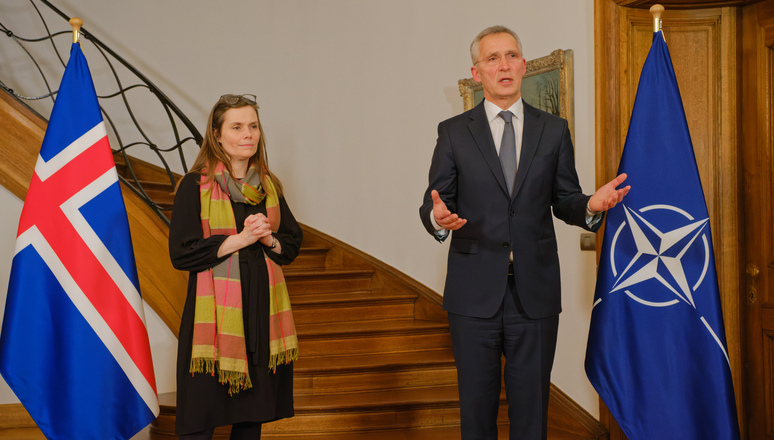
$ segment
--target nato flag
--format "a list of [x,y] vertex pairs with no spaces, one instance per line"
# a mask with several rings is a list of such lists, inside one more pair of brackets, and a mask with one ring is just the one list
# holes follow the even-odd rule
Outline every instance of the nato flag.
[[651,48],[642,71],[619,171],[627,174],[631,189],[624,202],[608,212],[602,247],[585,365],[587,376],[630,440],[675,439],[739,439],[739,431],[716,274],[708,213],[680,94],[670,56],[662,34],[654,34]]

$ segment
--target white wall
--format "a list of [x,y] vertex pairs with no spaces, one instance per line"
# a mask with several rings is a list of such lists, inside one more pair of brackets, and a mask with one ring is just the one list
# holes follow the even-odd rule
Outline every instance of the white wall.
[[[130,2],[95,0],[60,0],[56,2],[66,14],[83,18],[86,28],[134,64],[181,107],[201,130],[211,105],[224,93],[255,93],[259,100],[272,168],[284,182],[289,202],[298,220],[346,242],[382,260],[439,292],[443,289],[447,245],[438,245],[423,229],[417,213],[424,189],[438,122],[463,111],[456,81],[470,76],[469,42],[482,28],[503,23],[520,34],[527,59],[543,56],[558,48],[574,50],[576,160],[582,185],[588,194],[594,190],[593,0],[482,0],[475,2],[456,0],[393,0],[389,2],[354,0],[292,0],[281,2],[238,0],[219,2],[199,0],[137,0]],[[553,382],[595,416],[598,412],[598,399],[582,371],[595,274],[595,253],[579,251],[579,229],[557,223],[564,290],[564,306]],[[6,191],[0,191],[0,205],[19,207],[1,214],[3,229],[0,244],[0,303],[4,299],[20,202]],[[173,389],[173,352],[157,369],[160,391]],[[27,0],[5,0],[0,7],[0,17],[18,12]],[[149,316],[151,337],[170,343],[152,322],[159,318]],[[15,402],[15,398],[0,385],[0,403]],[[87,52],[91,64],[98,62]]]
[[[0,217],[2,227],[0,227],[0,306],[4,309],[9,278],[10,266],[14,248],[19,216],[20,216],[22,207],[22,202],[12,194],[4,187],[0,186],[0,206],[4,207]],[[5,403],[18,403],[18,400],[2,378],[0,376],[0,404]],[[0,314],[0,330],[2,321],[3,316]]]

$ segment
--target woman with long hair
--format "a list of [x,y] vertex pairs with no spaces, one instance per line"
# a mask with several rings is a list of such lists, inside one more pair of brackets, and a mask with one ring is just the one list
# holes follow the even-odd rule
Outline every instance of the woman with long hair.
[[302,232],[286,203],[279,179],[269,170],[265,138],[254,95],[228,95],[221,96],[211,111],[201,149],[190,171],[181,179],[176,192],[170,228],[169,245],[171,261],[176,269],[190,271],[187,295],[180,328],[177,364],[177,407],[175,432],[181,440],[212,439],[215,427],[231,425],[231,440],[260,439],[262,423],[293,416],[293,362],[298,357],[298,343],[281,265],[290,264],[298,254],[302,239]]

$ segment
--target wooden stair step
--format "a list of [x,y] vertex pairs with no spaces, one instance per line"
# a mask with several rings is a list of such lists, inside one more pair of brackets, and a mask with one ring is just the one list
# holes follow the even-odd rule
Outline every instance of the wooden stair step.
[[425,321],[410,319],[394,319],[390,320],[345,322],[315,324],[296,324],[299,336],[306,339],[325,338],[346,338],[354,336],[368,335],[401,334],[399,335],[442,333],[448,334],[448,324],[444,322],[432,321]]
[[[460,427],[456,426],[446,426],[432,427],[373,430],[353,432],[319,433],[291,434],[263,432],[261,438],[265,440],[457,440],[461,439]],[[497,440],[509,440],[508,423],[499,423]],[[215,433],[214,440],[229,440],[230,430],[219,428]],[[553,437],[549,428],[549,440],[580,440],[576,437]]]
[[[141,179],[139,182],[143,189],[154,202],[161,205],[172,205],[174,200],[174,186],[170,184],[168,180],[163,182],[146,180]],[[135,182],[130,175],[125,177],[127,181],[136,186]]]
[[[439,427],[430,427],[399,429],[353,432],[341,432],[330,434],[317,434],[287,435],[271,433],[262,434],[262,439],[269,440],[365,440],[457,440],[461,439],[460,427],[456,426],[441,426]],[[498,440],[509,440],[508,426],[506,425],[499,425]],[[214,440],[222,440],[218,436]],[[225,436],[221,438],[226,439],[229,437]],[[548,437],[553,440],[553,437]]]
[[454,365],[443,367],[408,369],[333,375],[327,374],[323,375],[313,374],[315,375],[294,376],[294,393],[296,397],[311,395],[336,395],[391,390],[418,389],[429,386],[457,386],[457,375]]
[[340,373],[379,371],[391,371],[396,369],[441,367],[450,365],[454,367],[454,358],[451,350],[445,349],[419,351],[414,353],[390,353],[358,355],[326,356],[321,357],[301,356],[294,364],[294,376],[316,373]]
[[[139,183],[145,188],[151,188],[156,190],[161,191],[168,195],[172,195],[174,191],[174,186],[167,180],[163,181],[147,180],[140,178]],[[130,177],[126,179],[131,182],[135,181]]]
[[46,438],[39,428],[35,427],[30,427],[28,428],[18,428],[0,429],[0,439],[27,440],[46,440]]
[[320,270],[324,269],[327,255],[329,248],[323,247],[306,247],[302,246],[299,254],[291,264],[287,266],[286,270],[311,270],[315,269]]
[[[446,426],[450,427],[459,425],[459,400],[456,385],[406,390],[392,390],[351,394],[314,396],[299,396],[295,398],[295,417],[265,425],[264,433],[280,432],[288,434],[299,433],[320,433],[366,431],[385,429],[398,429]],[[507,405],[501,393],[500,412],[498,419],[507,420]]]
[[[263,433],[261,437],[264,440],[457,440],[461,439],[460,426],[431,426],[416,428],[373,430],[356,432],[317,433],[306,433],[297,435],[278,433]],[[568,433],[552,426],[548,426],[548,440],[598,440],[599,437],[580,436],[574,433]],[[509,440],[508,422],[498,421],[498,435],[497,440]],[[228,432],[217,431],[214,440],[228,440]]]
[[[174,186],[169,182],[168,177],[164,175],[164,181],[142,179],[142,176],[138,176],[140,184],[150,200],[163,209],[171,210],[174,200]],[[123,183],[124,191],[134,191],[134,189],[138,189],[134,179],[126,169],[121,167],[116,160],[118,174],[126,179],[129,184],[134,188],[130,189]],[[165,214],[168,218],[172,215],[165,212]],[[114,155],[115,158],[121,155]]]
[[[130,155],[129,160],[132,164],[132,170],[138,180],[152,182],[166,182],[167,186],[174,187],[170,183],[169,174],[165,168],[157,166],[136,158]],[[124,155],[120,153],[114,153],[113,157],[118,174],[130,181],[134,180],[125,159]],[[175,179],[181,178],[182,176],[174,172]]]
[[[300,432],[273,428],[277,424],[286,424],[294,418],[273,422],[263,425],[261,438],[265,440],[456,440],[461,438],[459,423],[450,423],[439,425],[414,426],[399,428],[379,428],[375,426],[360,428],[355,427],[367,424],[369,420],[360,417],[352,427],[329,429],[324,419],[319,426]],[[161,418],[152,425],[149,436],[150,440],[176,440],[179,438],[173,434],[174,427],[157,426]],[[507,421],[498,416],[498,440],[509,440]],[[216,428],[213,440],[228,440],[230,435],[230,426]],[[554,436],[551,428],[549,428],[549,440],[582,440],[578,437],[570,436]],[[22,437],[18,439],[41,440],[46,439],[38,432],[38,437]],[[501,413],[507,409],[501,407]]]
[[409,293],[376,293],[365,291],[363,292],[328,293],[322,295],[309,293],[303,294],[291,294],[291,301],[296,322],[302,322],[306,324],[336,322],[349,322],[370,319],[384,319],[413,318],[416,295]]
[[314,292],[291,292],[291,300],[294,306],[321,307],[328,307],[337,305],[379,303],[383,304],[394,302],[414,302],[418,296],[414,293],[408,292],[396,292],[392,291],[382,292],[370,290],[363,291],[331,292],[324,295],[319,295]]
[[430,350],[414,354],[400,353],[328,357],[302,358],[297,361],[294,367],[294,395],[358,393],[373,390],[382,390],[415,388],[431,386],[456,386],[457,382],[456,370],[451,350]]
[[[285,435],[270,433],[262,434],[262,439],[266,439],[271,440],[275,439],[290,440],[460,440],[461,436],[459,427],[427,427],[425,428],[417,428],[354,432],[342,432],[330,434],[325,434]],[[502,439],[507,440],[508,435],[498,437],[498,440]]]
[[[366,431],[437,427],[459,427],[459,404],[456,386],[443,386],[408,390],[395,390],[350,394],[314,396],[298,396],[294,397],[295,416],[263,425],[263,434],[285,436],[299,434],[317,435]],[[159,396],[161,414],[153,424],[152,432],[157,434],[155,438],[170,438],[165,435],[173,430],[176,409],[174,405],[174,392]],[[507,405],[504,394],[501,393],[498,421],[507,421]],[[229,428],[217,428],[216,433],[221,434]]]
[[371,286],[371,281],[374,270],[297,270],[291,265],[283,271],[289,292],[293,295],[295,293],[320,293],[369,290]]
[[356,393],[296,396],[294,399],[296,415],[337,412],[361,412],[370,410],[419,408],[424,409],[431,407],[454,407],[459,405],[458,391],[456,386],[440,386],[412,389],[382,390]]
[[396,320],[372,321],[360,321],[348,323],[300,324],[296,325],[299,341],[299,346],[303,356],[323,356],[333,354],[339,355],[394,352],[410,352],[451,347],[451,340],[448,330],[448,326],[444,323],[425,321],[416,321],[409,319],[400,319]]

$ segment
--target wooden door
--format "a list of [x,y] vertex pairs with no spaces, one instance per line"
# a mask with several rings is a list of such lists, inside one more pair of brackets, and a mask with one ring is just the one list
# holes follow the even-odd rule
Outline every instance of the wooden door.
[[745,423],[749,439],[774,439],[774,205],[772,201],[774,194],[774,92],[774,49],[774,0],[767,1],[744,8],[742,20],[744,56],[742,66],[742,128],[743,205],[744,227],[744,273],[742,297],[746,365],[744,387],[746,410]]

